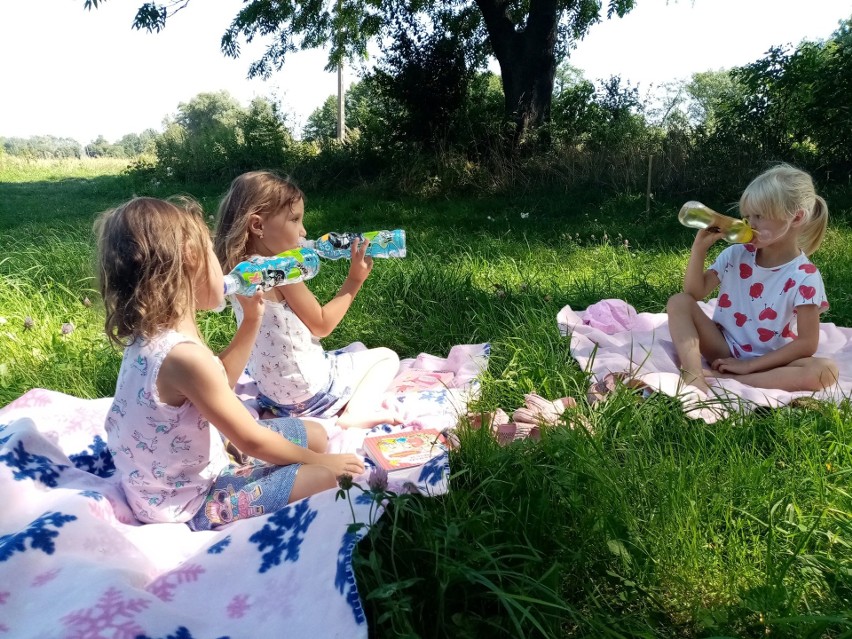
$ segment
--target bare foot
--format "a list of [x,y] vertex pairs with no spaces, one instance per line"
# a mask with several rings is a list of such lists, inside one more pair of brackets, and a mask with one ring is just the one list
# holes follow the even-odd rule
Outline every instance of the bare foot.
[[710,394],[710,388],[705,379],[704,371],[699,374],[691,373],[687,371],[683,371],[681,375],[681,379],[684,386],[690,385],[700,390],[706,394]]

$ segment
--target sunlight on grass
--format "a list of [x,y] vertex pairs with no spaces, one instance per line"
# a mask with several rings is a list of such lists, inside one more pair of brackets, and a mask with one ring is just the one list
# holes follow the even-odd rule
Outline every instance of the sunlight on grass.
[[70,158],[52,160],[36,159],[31,160],[5,155],[0,155],[0,182],[15,183],[22,183],[76,179],[82,179],[115,175],[126,169],[129,164],[128,159],[112,158],[86,158],[82,159]]
[[[379,261],[345,320],[324,344],[330,348],[356,341],[392,347],[404,358],[426,352],[443,355],[456,343],[491,342],[492,353],[477,409],[520,406],[524,392],[579,398],[561,426],[545,430],[541,443],[526,441],[501,448],[487,433],[460,426],[462,447],[452,453],[452,491],[438,498],[398,497],[358,549],[355,559],[360,591],[376,636],[541,637],[838,637],[852,634],[852,407],[822,404],[732,416],[711,426],[686,419],[678,400],[659,395],[646,399],[623,387],[593,408],[584,401],[587,378],[570,356],[569,342],[557,334],[555,315],[567,303],[578,310],[603,298],[624,298],[640,311],[661,312],[668,297],[680,288],[691,236],[674,221],[675,206],[659,205],[645,221],[641,198],[615,197],[580,212],[562,200],[426,202],[374,201],[362,195],[332,198],[309,195],[306,223],[311,237],[329,230],[407,228],[409,258]],[[118,163],[11,163],[0,158],[0,383],[0,406],[32,388],[43,387],[83,397],[107,396],[113,393],[120,357],[103,337],[103,315],[92,276],[94,215],[135,192]],[[852,235],[842,213],[815,259],[824,273],[832,307],[826,321],[852,325],[852,301],[847,283],[852,264]],[[225,347],[235,327],[228,312],[200,314],[201,330],[214,348]],[[345,278],[347,262],[327,262],[311,286],[321,300],[331,299]],[[213,188],[192,193],[213,213],[219,191]],[[567,427],[581,417],[591,430]]]

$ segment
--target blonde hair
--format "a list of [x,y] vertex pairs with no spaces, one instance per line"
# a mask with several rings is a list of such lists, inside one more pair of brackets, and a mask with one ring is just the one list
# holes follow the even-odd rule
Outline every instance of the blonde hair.
[[224,271],[228,272],[241,261],[249,257],[250,235],[250,219],[253,214],[260,215],[263,219],[289,211],[296,202],[304,199],[304,194],[290,179],[269,171],[253,171],[241,175],[234,179],[219,206],[214,243],[214,251]]
[[98,274],[99,286],[106,310],[105,329],[108,338],[116,345],[125,346],[139,338],[148,339],[165,329],[176,326],[185,312],[194,310],[195,300],[194,279],[201,268],[207,273],[209,230],[204,223],[201,207],[188,197],[172,202],[154,198],[139,197],[100,215],[95,224],[98,247]]
[[766,171],[753,180],[744,191],[740,199],[739,206],[741,214],[753,215],[758,214],[767,219],[792,219],[799,210],[803,211],[803,218],[796,244],[809,256],[818,249],[824,237],[828,222],[828,206],[824,199],[816,194],[812,178],[808,173],[787,164],[780,164]]

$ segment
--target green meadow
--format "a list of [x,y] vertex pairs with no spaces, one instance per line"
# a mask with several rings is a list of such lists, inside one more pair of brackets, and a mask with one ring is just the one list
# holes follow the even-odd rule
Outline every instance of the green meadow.
[[[566,303],[579,310],[603,298],[623,298],[640,311],[660,312],[681,283],[693,232],[677,224],[678,201],[653,201],[647,212],[644,196],[555,191],[486,198],[391,199],[360,191],[347,194],[307,193],[306,226],[312,237],[329,230],[405,228],[408,235],[408,258],[379,261],[348,315],[325,343],[329,349],[355,341],[391,347],[403,358],[426,352],[443,356],[454,344],[488,342],[493,346],[477,410],[515,409],[530,390],[550,398],[572,395],[579,401],[559,426],[543,430],[541,442],[521,441],[501,448],[487,432],[459,424],[461,446],[451,454],[451,492],[439,497],[397,496],[357,549],[355,573],[374,637],[852,637],[852,405],[815,402],[731,417],[712,425],[686,419],[677,400],[655,395],[647,399],[623,386],[593,407],[585,399],[588,377],[570,357],[568,340],[559,336],[555,316]],[[136,195],[168,196],[183,193],[197,198],[211,217],[225,189],[135,181],[120,160],[28,162],[0,156],[0,407],[36,386],[90,398],[112,395],[121,355],[104,338],[102,306],[93,276],[94,246],[92,223],[97,213]],[[852,198],[848,191],[826,194],[833,219],[825,243],[813,258],[823,273],[832,307],[823,320],[852,327]],[[213,349],[225,347],[235,327],[228,312],[200,314],[199,324]],[[332,297],[347,274],[343,261],[327,263],[310,285],[321,301]],[[686,194],[722,211],[731,204],[704,194]],[[582,420],[589,428],[569,428]]]

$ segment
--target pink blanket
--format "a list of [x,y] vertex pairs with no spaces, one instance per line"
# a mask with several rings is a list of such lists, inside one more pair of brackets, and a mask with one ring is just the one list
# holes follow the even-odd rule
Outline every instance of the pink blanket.
[[[356,489],[352,490],[353,503],[337,500],[333,489],[299,501],[278,512],[236,522],[217,531],[193,532],[184,524],[139,524],[127,505],[106,446],[104,424],[112,399],[84,399],[36,388],[0,410],[0,492],[4,505],[0,512],[0,637],[86,639],[241,637],[337,637],[349,639],[368,636],[367,624],[351,565],[351,552],[364,530],[352,534],[347,527],[354,521],[371,524],[382,512]],[[445,359],[426,355],[403,362],[409,373],[403,390],[390,391],[385,399],[402,407],[399,414],[426,427],[453,427],[467,400],[479,390],[475,376],[487,364],[488,344],[456,346]],[[389,487],[433,495],[448,491],[448,458],[445,452],[423,466],[390,474]],[[343,431],[327,423],[333,451],[359,452],[367,430]],[[251,380],[238,389],[250,405]],[[375,432],[390,432],[397,427],[379,426]],[[431,379],[446,383],[422,389]],[[366,487],[366,476],[355,479]]]
[[[572,354],[583,369],[591,373],[595,383],[604,383],[609,374],[635,381],[649,388],[681,399],[688,416],[712,422],[724,417],[736,410],[752,410],[758,406],[774,407],[786,404],[798,397],[811,397],[833,401],[852,396],[852,329],[839,327],[831,323],[821,323],[818,356],[832,358],[841,369],[838,384],[818,393],[785,391],[750,387],[734,380],[722,379],[710,380],[714,396],[708,397],[691,387],[680,384],[679,371],[665,313],[638,313],[624,300],[604,300],[578,313],[566,305],[557,315],[558,328],[564,337],[570,334]],[[699,304],[708,316],[712,316],[716,300]]]

